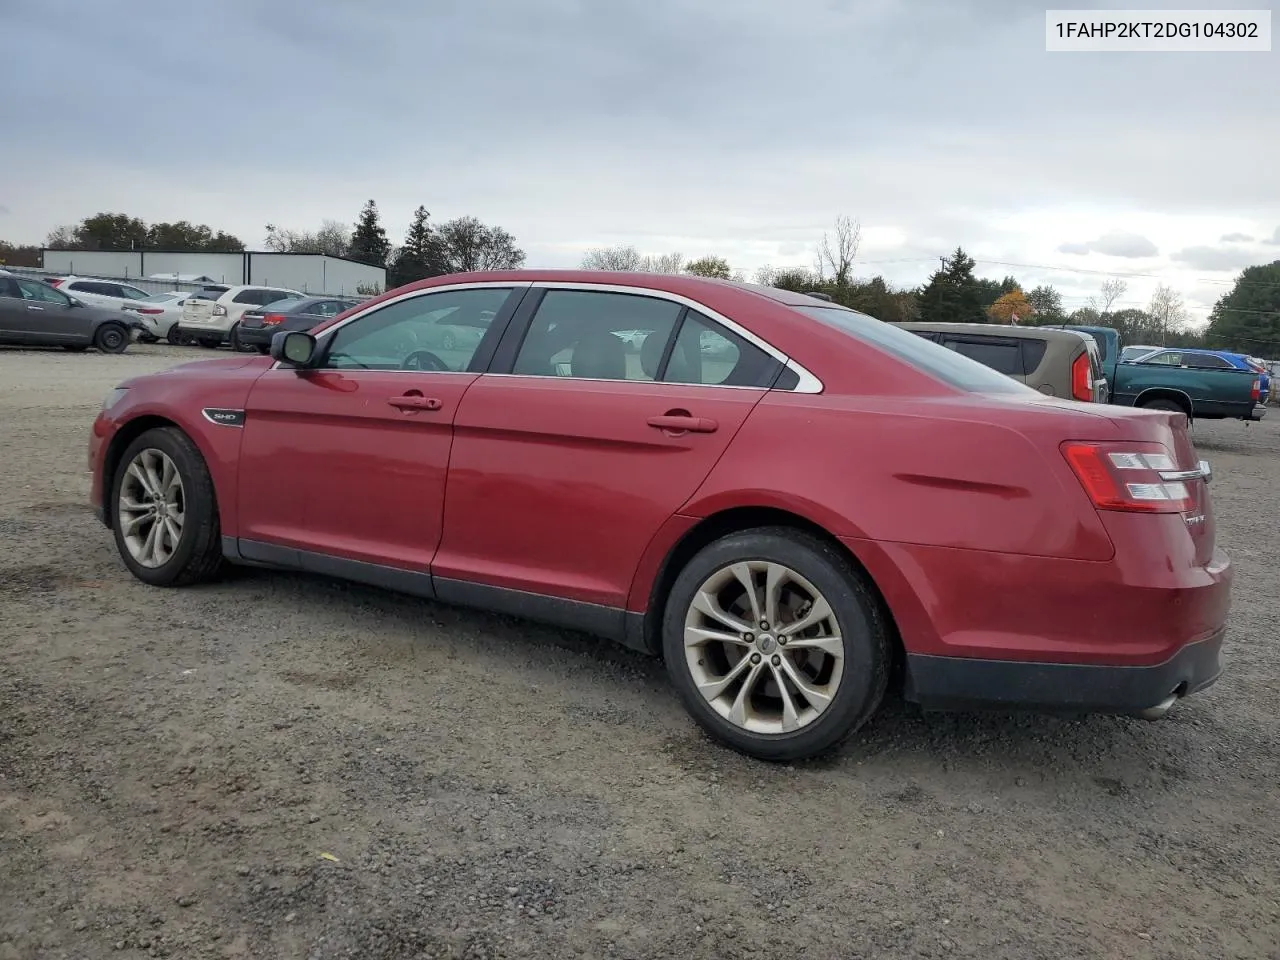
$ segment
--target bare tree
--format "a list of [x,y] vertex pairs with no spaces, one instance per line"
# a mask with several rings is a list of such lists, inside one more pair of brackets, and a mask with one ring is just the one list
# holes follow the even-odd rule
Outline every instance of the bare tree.
[[642,270],[644,258],[633,245],[619,245],[612,247],[591,249],[583,258],[581,264],[582,269],[635,272]]
[[79,245],[79,239],[77,235],[77,227],[73,225],[62,225],[55,228],[48,235],[45,241],[45,246],[50,249],[62,250],[73,249]]
[[667,274],[677,274],[683,271],[683,257],[680,253],[658,254],[642,254],[632,245],[618,245],[613,247],[591,249],[583,258],[581,265],[583,269],[631,272],[641,272]]
[[1127,291],[1127,284],[1123,279],[1113,278],[1103,282],[1100,294],[1089,299],[1090,306],[1094,308],[1101,317],[1110,313],[1113,304]]
[[321,254],[338,257],[346,256],[349,251],[351,232],[351,228],[341,221],[326,218],[318,231],[300,231],[283,228],[270,224],[266,225],[267,235],[265,246],[271,251],[285,253]]
[[830,279],[838,286],[847,286],[852,278],[852,269],[860,244],[861,230],[859,221],[843,215],[836,219],[834,246],[829,235],[825,231],[819,246],[815,272],[825,281],[830,273]]
[[1175,332],[1187,321],[1188,316],[1184,301],[1180,294],[1167,285],[1159,284],[1153,293],[1147,309],[1160,338],[1160,344],[1163,346],[1169,333]]

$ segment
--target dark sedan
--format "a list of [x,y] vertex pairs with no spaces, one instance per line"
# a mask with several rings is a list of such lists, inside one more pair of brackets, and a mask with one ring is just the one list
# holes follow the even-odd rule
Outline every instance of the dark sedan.
[[24,346],[59,346],[71,351],[80,351],[92,346],[104,353],[123,353],[131,341],[130,323],[121,311],[89,306],[39,280],[21,278],[0,271],[0,344]]
[[308,297],[303,299],[281,300],[244,313],[232,339],[233,346],[244,351],[256,349],[261,354],[268,353],[273,335],[282,331],[307,331],[322,321],[333,317],[363,302],[361,298],[327,297]]

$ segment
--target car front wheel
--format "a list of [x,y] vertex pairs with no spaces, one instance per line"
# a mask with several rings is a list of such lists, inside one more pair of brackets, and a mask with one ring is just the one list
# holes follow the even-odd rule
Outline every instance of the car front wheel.
[[886,689],[889,668],[888,629],[877,599],[845,556],[834,546],[791,528],[763,528],[732,534],[705,547],[680,572],[668,598],[663,623],[663,645],[667,669],[688,711],[709,734],[735,749],[767,761],[794,761],[826,753],[859,728],[877,709]]
[[184,586],[213,578],[222,564],[219,517],[212,481],[202,455],[187,435],[174,427],[149,429],[128,445],[112,481],[113,529],[118,551],[129,570],[139,579],[154,586]]

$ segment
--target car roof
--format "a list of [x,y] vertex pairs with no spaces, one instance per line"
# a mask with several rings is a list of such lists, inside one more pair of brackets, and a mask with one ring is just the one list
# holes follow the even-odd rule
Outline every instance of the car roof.
[[902,328],[913,331],[938,332],[948,332],[1005,337],[1070,341],[1074,339],[1093,340],[1090,335],[1081,331],[1051,327],[1028,327],[997,324],[969,323],[935,323],[915,321],[894,324]]

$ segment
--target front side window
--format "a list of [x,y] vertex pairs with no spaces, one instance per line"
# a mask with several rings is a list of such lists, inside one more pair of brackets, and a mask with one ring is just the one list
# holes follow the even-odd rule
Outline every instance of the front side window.
[[684,307],[667,299],[615,292],[553,289],[546,293],[533,318],[512,369],[515,374],[605,380],[655,381],[658,376],[663,353]]
[[468,370],[495,317],[511,294],[511,287],[458,289],[426,294],[389,304],[341,325],[333,334],[322,365],[334,369],[363,369],[445,371],[459,372]]
[[17,280],[17,285],[24,299],[56,304],[62,306],[70,306],[70,298],[54,288],[39,282],[23,280]]
[[1146,364],[1151,364],[1177,366],[1182,365],[1182,354],[1179,352],[1168,351],[1143,358],[1139,362]]

